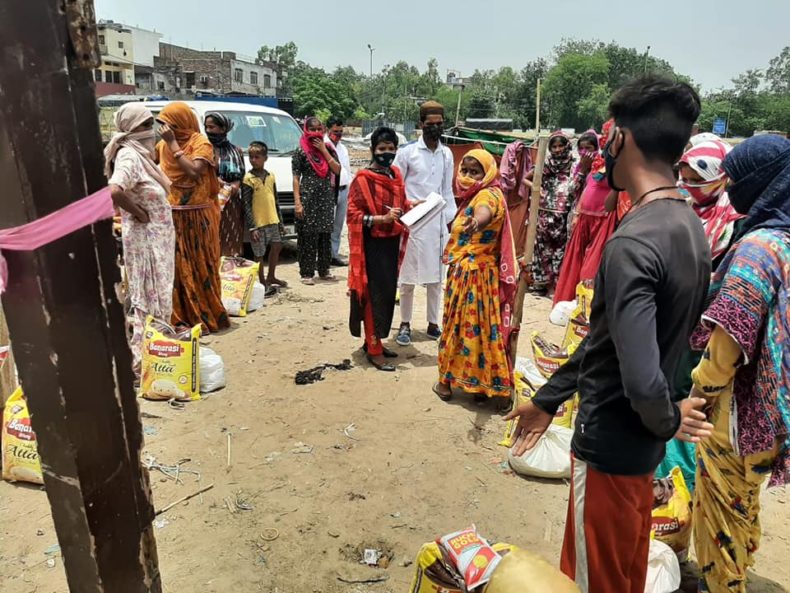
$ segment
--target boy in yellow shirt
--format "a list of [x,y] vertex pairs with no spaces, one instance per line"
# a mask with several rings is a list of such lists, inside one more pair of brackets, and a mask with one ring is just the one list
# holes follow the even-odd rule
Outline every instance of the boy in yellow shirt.
[[[276,278],[275,272],[282,246],[282,239],[284,232],[278,199],[274,174],[264,168],[268,155],[268,147],[264,142],[254,141],[249,144],[249,158],[252,169],[244,177],[241,188],[247,226],[250,231],[251,245],[256,259],[261,265],[259,269],[259,279],[267,288],[266,295],[275,294],[276,286],[286,287],[287,283]],[[268,273],[264,281],[263,261],[267,248],[269,248],[268,265]]]

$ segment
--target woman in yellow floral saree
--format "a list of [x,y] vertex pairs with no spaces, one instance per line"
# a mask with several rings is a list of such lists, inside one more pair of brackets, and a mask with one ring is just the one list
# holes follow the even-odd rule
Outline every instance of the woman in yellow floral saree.
[[511,397],[512,369],[508,355],[512,325],[512,305],[516,290],[518,271],[505,198],[499,186],[497,165],[492,155],[481,148],[467,152],[460,164],[456,192],[461,197],[461,205],[451,228],[451,235],[443,257],[448,269],[444,306],[443,331],[439,344],[439,380],[432,389],[443,400],[451,399],[453,386],[481,397]]

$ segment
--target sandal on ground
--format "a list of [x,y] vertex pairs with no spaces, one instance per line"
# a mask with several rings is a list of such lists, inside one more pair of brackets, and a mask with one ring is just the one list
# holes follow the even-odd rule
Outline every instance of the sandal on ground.
[[320,280],[327,282],[336,282],[337,280],[336,276],[332,274],[326,274],[328,275],[319,276]]
[[311,277],[302,277],[301,279],[301,283],[305,285],[309,285],[310,286],[315,285],[315,280]]
[[282,288],[287,288],[289,284],[285,281],[281,280],[275,278],[267,281],[269,285],[278,286]]
[[265,297],[270,297],[275,295],[278,293],[278,289],[274,286],[269,285],[265,290]]
[[380,364],[374,361],[374,360],[371,356],[367,356],[368,362],[374,366],[377,370],[387,372],[396,372],[396,366],[390,363]]
[[432,387],[432,391],[443,401],[449,401],[452,397],[452,391],[449,393],[444,393],[439,391],[440,383],[436,382]]

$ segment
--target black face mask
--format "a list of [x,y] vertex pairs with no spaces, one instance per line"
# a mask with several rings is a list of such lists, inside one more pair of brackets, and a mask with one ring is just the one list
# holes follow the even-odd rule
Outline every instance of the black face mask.
[[423,133],[426,138],[433,141],[438,141],[441,137],[444,131],[443,124],[427,124],[423,126]]
[[212,145],[216,145],[221,144],[227,139],[227,133],[207,133],[206,135],[211,143]]
[[393,163],[396,157],[396,153],[388,152],[382,153],[377,153],[373,155],[373,159],[375,163],[382,167],[389,168]]
[[[620,154],[616,157],[610,153],[610,148],[615,138],[613,137],[606,145],[603,150],[608,184],[610,188],[618,192],[622,192],[626,190],[616,186],[614,180],[614,169]],[[617,130],[616,134],[621,133]]]
[[726,191],[731,205],[736,212],[742,215],[747,215],[755,201],[755,197],[743,191],[741,187],[739,187],[737,183],[731,183]]

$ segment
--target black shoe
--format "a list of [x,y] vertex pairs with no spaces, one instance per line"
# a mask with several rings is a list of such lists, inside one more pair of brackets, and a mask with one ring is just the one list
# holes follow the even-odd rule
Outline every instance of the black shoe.
[[[383,347],[383,356],[387,358],[398,358],[399,355],[395,352],[385,347]],[[368,351],[367,344],[363,344],[362,348],[365,353],[369,352]]]
[[337,267],[346,267],[349,265],[347,261],[344,260],[339,257],[333,257],[331,260],[331,265]]
[[442,331],[438,326],[434,325],[429,325],[426,332],[429,338],[433,340],[437,340],[441,337]]
[[396,366],[390,363],[380,364],[375,362],[371,356],[367,356],[368,361],[377,369],[381,371],[388,372],[396,372]]

